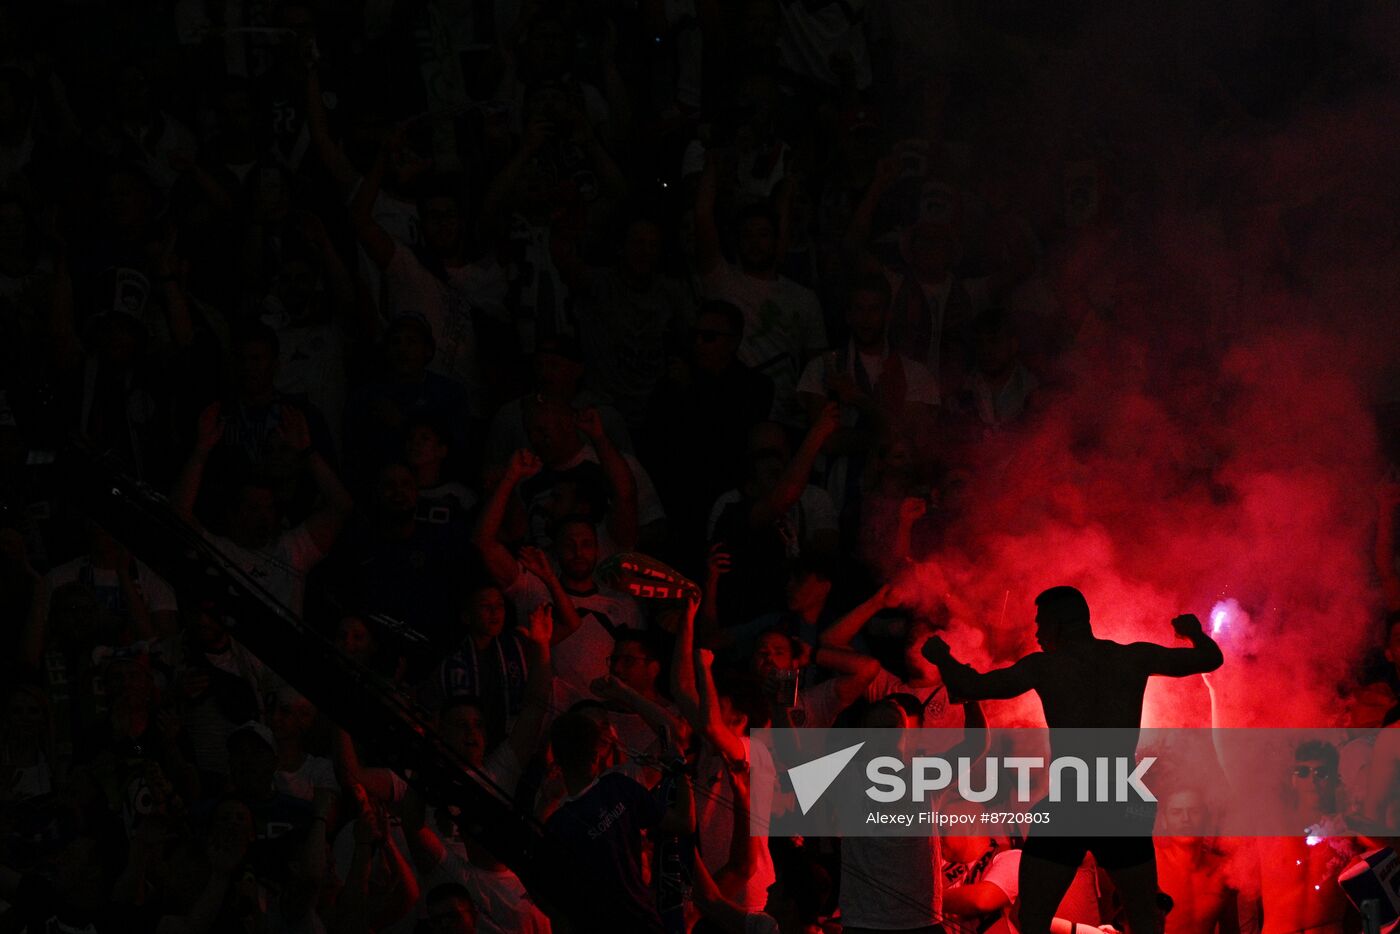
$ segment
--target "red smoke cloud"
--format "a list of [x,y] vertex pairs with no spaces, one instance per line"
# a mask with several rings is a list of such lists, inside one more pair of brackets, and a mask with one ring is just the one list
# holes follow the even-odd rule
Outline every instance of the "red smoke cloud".
[[[1201,127],[1184,120],[1118,145],[1146,162],[1135,177],[1115,180],[1117,217],[1081,232],[1042,272],[1054,284],[1064,325],[1076,335],[1072,348],[1057,360],[1035,416],[1018,430],[987,439],[964,455],[974,468],[965,508],[953,519],[947,548],[911,572],[926,610],[946,602],[954,652],[978,665],[1003,664],[1034,648],[1032,599],[1045,587],[1071,583],[1087,595],[1100,637],[1172,642],[1169,619],[1185,611],[1207,620],[1216,600],[1233,597],[1248,615],[1221,634],[1228,663],[1216,677],[1219,723],[1230,725],[1332,725],[1338,720],[1337,684],[1355,679],[1362,655],[1379,637],[1380,604],[1370,559],[1375,510],[1372,491],[1385,469],[1374,414],[1376,405],[1396,400],[1396,335],[1400,333],[1400,185],[1396,95],[1388,88],[1305,110],[1280,127],[1240,118]],[[1146,726],[1209,724],[1206,693],[1199,679],[1172,684],[1160,679],[1149,693]],[[1039,720],[1033,699],[993,712],[1002,723]],[[1072,80],[1045,94],[1057,101]]]

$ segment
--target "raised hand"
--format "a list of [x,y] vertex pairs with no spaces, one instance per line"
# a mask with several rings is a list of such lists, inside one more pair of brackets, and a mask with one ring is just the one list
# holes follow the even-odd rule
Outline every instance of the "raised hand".
[[312,444],[309,426],[305,415],[299,408],[289,405],[282,405],[281,420],[278,430],[283,441],[295,452],[302,453],[309,451]]
[[522,566],[528,571],[545,582],[552,580],[555,576],[553,568],[547,555],[540,549],[534,546],[525,546],[520,549],[519,558]]
[[356,844],[368,844],[372,846],[383,841],[385,833],[383,816],[378,806],[370,802],[365,798],[364,807],[359,817],[355,821],[353,827],[353,837]]
[[522,448],[512,454],[507,465],[507,473],[518,482],[530,478],[538,474],[543,468],[543,462],[534,452],[526,448]]
[[841,409],[838,403],[829,402],[824,407],[811,429],[814,434],[823,437],[829,437],[841,427]]
[[940,636],[930,635],[924,644],[923,651],[924,657],[930,661],[935,663],[951,658],[951,650],[947,643]]
[[926,514],[928,505],[926,500],[921,497],[907,497],[900,503],[898,517],[901,524],[912,525]]
[[716,542],[710,547],[707,559],[707,574],[712,579],[717,579],[730,571],[732,566],[732,558],[729,552],[725,550],[727,546],[721,542]]
[[519,628],[521,635],[529,641],[539,646],[546,647],[550,644],[553,636],[553,604],[545,603],[536,607],[531,611],[525,624]]
[[597,409],[591,407],[580,410],[577,414],[577,424],[580,431],[591,441],[596,443],[604,439],[604,430],[601,417]]
[[217,446],[223,435],[225,425],[222,415],[220,403],[216,402],[203,409],[198,419],[196,429],[196,448],[200,451],[207,453]]
[[885,609],[896,609],[904,605],[904,593],[902,589],[897,583],[892,581],[883,585],[877,592],[875,596],[879,606]]
[[1177,635],[1183,638],[1192,639],[1201,636],[1204,632],[1202,624],[1198,617],[1193,614],[1182,614],[1172,619],[1172,626]]

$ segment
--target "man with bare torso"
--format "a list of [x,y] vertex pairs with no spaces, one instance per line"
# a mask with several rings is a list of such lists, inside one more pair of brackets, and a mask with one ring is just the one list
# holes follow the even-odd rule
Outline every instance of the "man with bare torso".
[[1161,836],[1154,838],[1159,888],[1173,899],[1174,908],[1166,917],[1164,934],[1213,934],[1217,929],[1223,934],[1259,934],[1261,920],[1257,860],[1250,842],[1209,836],[1214,828],[1205,794],[1197,787],[1186,786],[1164,794],[1161,803]]
[[[1297,835],[1257,839],[1263,909],[1263,934],[1337,934],[1357,928],[1356,918],[1336,880],[1340,872],[1361,853],[1362,848],[1355,837],[1328,837],[1326,827],[1338,817],[1339,755],[1334,745],[1323,741],[1310,741],[1298,745],[1289,777],[1298,830]],[[1349,914],[1353,923],[1344,925]]]
[[[1087,602],[1080,592],[1071,587],[1054,587],[1037,596],[1036,637],[1044,651],[1028,655],[1011,666],[982,674],[954,659],[945,641],[932,638],[924,649],[926,657],[938,667],[951,697],[959,700],[1008,699],[1033,690],[1038,694],[1051,735],[1052,752],[1060,756],[1055,731],[1078,728],[1115,730],[1116,752],[1134,756],[1147,680],[1154,675],[1180,677],[1211,671],[1223,664],[1223,654],[1194,615],[1180,615],[1171,622],[1177,635],[1190,641],[1190,648],[1173,648],[1142,642],[1126,645],[1094,637]],[[1122,894],[1132,934],[1159,934],[1163,924],[1157,908],[1157,873],[1151,836],[1101,838],[1045,836],[1033,832],[1025,847],[1018,875],[1021,903],[1019,928],[1025,934],[1047,934],[1054,911],[1087,853],[1091,851]]]

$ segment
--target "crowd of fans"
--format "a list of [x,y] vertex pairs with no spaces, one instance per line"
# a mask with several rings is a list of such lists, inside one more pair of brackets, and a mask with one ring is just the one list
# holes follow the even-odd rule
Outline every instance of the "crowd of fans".
[[[345,932],[615,930],[986,930],[1016,901],[1015,840],[811,841],[754,836],[748,817],[776,806],[749,778],[753,726],[978,726],[981,710],[951,701],[920,649],[937,623],[906,610],[896,577],[955,533],[971,450],[1033,418],[1078,327],[1056,297],[1045,259],[1114,209],[1109,166],[1090,144],[1067,144],[1051,158],[1016,144],[1014,66],[1035,55],[1036,35],[1004,36],[989,67],[944,44],[928,47],[902,4],[780,0],[365,2],[157,2],[0,5],[0,457],[4,705],[0,710],[0,895],[4,930]],[[557,859],[555,897],[536,899],[483,841],[461,833],[456,806],[422,799],[410,775],[386,767],[242,645],[211,607],[174,590],[111,530],[73,509],[47,469],[71,432],[116,455],[258,586],[415,705],[455,753],[541,822]],[[699,600],[638,601],[606,574],[613,555],[655,555],[700,583]],[[1112,923],[1112,900],[1088,865],[1055,925]],[[1354,725],[1378,725],[1395,703],[1392,674],[1356,695]],[[1179,879],[1223,878],[1195,851],[1169,854]],[[1385,488],[1380,565],[1393,569],[1393,490]],[[1006,25],[944,4],[969,38]],[[1191,800],[1176,805],[1179,832],[1207,827]],[[1195,899],[1190,930],[1214,930],[1215,917]],[[1305,750],[1323,780],[1336,755]]]

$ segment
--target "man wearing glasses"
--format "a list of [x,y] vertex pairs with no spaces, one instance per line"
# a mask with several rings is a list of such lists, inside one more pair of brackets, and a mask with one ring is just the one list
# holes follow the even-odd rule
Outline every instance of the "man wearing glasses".
[[1337,934],[1360,924],[1337,883],[1338,875],[1362,850],[1355,837],[1328,836],[1328,827],[1340,825],[1339,802],[1339,754],[1334,744],[1313,739],[1297,746],[1287,777],[1297,832],[1291,836],[1259,838],[1260,883],[1263,907],[1263,934]]

